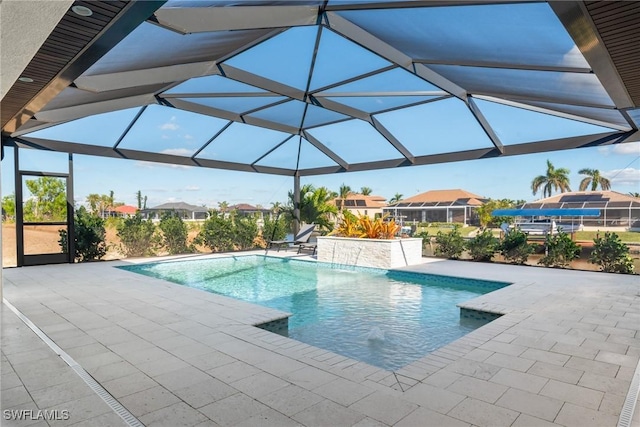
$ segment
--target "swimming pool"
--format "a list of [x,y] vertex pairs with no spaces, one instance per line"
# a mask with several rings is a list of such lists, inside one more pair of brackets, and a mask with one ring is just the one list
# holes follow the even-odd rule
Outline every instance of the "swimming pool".
[[338,269],[329,264],[297,260],[259,256],[238,256],[203,260],[157,263],[119,267],[127,270],[292,313],[289,319],[288,337],[358,360],[389,370],[395,370],[464,335],[487,322],[462,320],[456,304],[509,285],[505,283],[365,268]]

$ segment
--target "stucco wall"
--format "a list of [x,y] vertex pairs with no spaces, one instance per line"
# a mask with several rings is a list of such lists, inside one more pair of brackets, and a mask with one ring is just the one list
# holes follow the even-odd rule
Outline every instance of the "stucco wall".
[[393,268],[421,263],[422,253],[422,239],[417,238],[386,240],[347,238],[327,236],[317,238],[317,261],[349,265],[354,265],[366,267]]

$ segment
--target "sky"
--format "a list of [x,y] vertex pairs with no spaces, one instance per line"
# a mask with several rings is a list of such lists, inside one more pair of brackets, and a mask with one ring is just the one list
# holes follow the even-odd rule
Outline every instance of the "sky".
[[[336,192],[343,183],[357,191],[364,186],[372,188],[374,194],[390,199],[398,192],[406,197],[430,190],[460,188],[484,197],[535,200],[542,197],[532,195],[530,187],[534,177],[545,173],[547,158],[557,167],[569,168],[572,191],[577,189],[582,177],[576,172],[583,168],[597,169],[612,181],[612,189],[621,193],[640,192],[640,142],[620,145],[543,153],[538,154],[361,172],[302,177],[301,183],[327,187]],[[113,190],[116,201],[135,206],[137,190],[148,197],[147,205],[151,207],[165,202],[178,201],[215,208],[222,201],[232,204],[246,203],[268,207],[275,202],[286,202],[288,193],[293,187],[293,177],[177,166],[89,156],[74,155],[74,196],[78,204],[86,202],[86,196],[91,193],[106,194]],[[36,170],[47,165],[48,171],[65,172],[67,156],[60,153],[41,153],[36,157],[32,150],[25,150],[23,168]],[[12,150],[8,149],[2,162],[2,196],[13,193],[13,169]]]
[[[386,38],[400,38],[412,58],[438,58],[504,61],[543,66],[586,67],[586,61],[547,3],[476,7],[432,8],[392,11],[344,12],[345,17],[364,27],[389,14],[399,14],[403,27],[378,27]],[[29,136],[108,147],[119,141],[120,148],[233,162],[246,162],[291,169],[305,169],[336,164],[305,140],[297,157],[298,137],[291,138],[277,149],[270,151],[289,136],[282,133],[159,105],[150,105],[142,112],[138,107],[84,118],[35,132]],[[533,178],[546,172],[546,161],[570,170],[571,188],[576,191],[582,178],[577,172],[584,168],[597,169],[612,182],[612,189],[621,193],[640,192],[640,142],[500,158],[362,172],[303,177],[300,183],[324,186],[336,192],[343,183],[356,192],[363,186],[388,199],[399,193],[406,198],[430,190],[462,188],[481,197],[532,201],[541,197],[530,192]],[[215,208],[222,202],[269,206],[276,202],[284,203],[293,185],[292,177],[198,168],[78,155],[74,156],[74,197],[82,205],[90,193],[107,194],[113,190],[116,201],[136,206],[136,192],[141,191],[150,207],[175,200]],[[308,83],[313,90],[385,68],[393,64],[328,29],[322,29],[316,60],[312,61],[318,28],[311,26],[290,29],[226,60],[226,64],[303,90]],[[448,98],[374,115],[377,120],[415,156],[493,147],[491,142],[463,100]],[[557,98],[571,105],[614,105],[593,73],[565,73],[529,70],[431,65],[432,69],[468,88],[480,87],[490,93],[524,92],[536,99]],[[350,164],[402,157],[382,135],[365,121],[353,120],[313,127],[320,124],[345,118],[342,114],[293,100],[250,113],[246,116],[298,127],[303,124],[310,134]],[[609,128],[505,105],[500,100],[476,97],[474,101],[506,148],[515,144],[608,132]],[[326,98],[371,113],[413,102],[437,99],[438,88],[399,67],[321,91]],[[137,61],[170,61],[188,39],[198,45],[207,34],[182,35],[144,23],[90,69],[87,74],[122,71],[119,67],[135,67]],[[285,99],[279,96],[252,96],[264,90],[215,75],[191,79],[166,91],[176,98],[240,114]],[[65,154],[24,151],[22,169],[67,172],[67,159]],[[13,193],[13,166],[9,149],[2,164],[2,196]],[[579,112],[594,113],[605,120],[616,114],[614,110],[575,107]],[[375,93],[409,93],[413,96],[370,96]],[[206,95],[212,93],[245,93],[243,97]],[[136,51],[134,56],[117,57],[121,52]],[[145,49],[135,49],[140,40],[145,42]]]

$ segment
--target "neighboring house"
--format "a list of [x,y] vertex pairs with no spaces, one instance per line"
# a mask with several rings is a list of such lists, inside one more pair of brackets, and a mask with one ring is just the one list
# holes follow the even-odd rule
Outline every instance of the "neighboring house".
[[563,222],[574,221],[586,227],[609,227],[640,228],[640,198],[613,191],[585,191],[581,192],[566,192],[522,205],[523,209],[580,209],[587,208],[600,209],[600,217],[562,217]]
[[183,202],[172,202],[163,204],[150,208],[145,209],[141,211],[144,218],[160,219],[165,212],[177,212],[183,220],[204,220],[208,218],[209,214],[209,209],[205,207],[193,205]]
[[234,205],[228,206],[227,211],[232,211],[234,210],[241,214],[247,215],[258,214],[261,219],[264,215],[268,215],[271,211],[269,209],[258,207],[249,204],[243,203]]
[[386,200],[383,196],[365,195],[354,193],[350,193],[344,200],[341,198],[336,198],[328,203],[334,204],[340,210],[341,207],[357,216],[363,215],[368,216],[373,219],[377,216],[381,216],[383,213],[383,209],[386,205]]
[[444,223],[460,223],[466,225],[478,224],[477,208],[486,203],[488,199],[460,189],[452,189],[450,190],[435,190],[424,192],[400,201],[384,208],[384,212],[388,214],[398,222],[403,223],[411,222],[416,223],[433,223],[437,222]]
[[240,204],[232,205],[228,207],[227,212],[230,212],[235,210],[238,214],[250,216],[257,215],[257,223],[260,228],[264,225],[264,218],[268,217],[272,214],[271,210],[264,208],[257,207],[246,203],[242,203]]
[[138,208],[134,206],[126,205],[122,205],[120,206],[107,208],[104,213],[104,217],[130,217],[134,216],[138,212]]

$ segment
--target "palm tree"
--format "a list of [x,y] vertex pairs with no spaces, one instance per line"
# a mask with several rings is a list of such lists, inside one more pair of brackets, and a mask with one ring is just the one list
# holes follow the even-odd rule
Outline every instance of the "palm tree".
[[591,191],[595,191],[600,184],[601,189],[606,191],[611,189],[611,184],[610,180],[601,175],[599,170],[595,169],[583,168],[578,173],[582,175],[586,175],[587,176],[581,180],[579,187],[579,191],[585,191],[590,184],[591,186]]
[[372,191],[372,189],[368,187],[361,187],[360,192],[363,195],[367,196],[371,195]]
[[628,194],[633,197],[640,198],[640,192],[629,192]]
[[[325,187],[316,188],[310,184],[304,184],[300,190],[300,221],[309,224],[314,223],[320,228],[328,231],[333,228],[333,224],[330,220],[332,215],[337,214],[337,209],[335,205],[328,203],[335,198],[335,194]],[[292,220],[294,217],[294,195],[291,191],[288,193],[289,199],[289,204],[284,209]]]
[[340,202],[339,211],[341,212],[343,209],[345,202],[346,199],[351,192],[352,192],[351,187],[343,183],[340,187],[339,190],[339,194]]
[[544,197],[550,197],[552,193],[552,190],[560,190],[561,193],[570,191],[568,174],[571,172],[567,169],[563,168],[556,169],[551,162],[547,159],[547,170],[546,175],[540,175],[534,178],[531,185],[531,188],[534,196],[542,187]]
[[393,204],[398,202],[402,200],[403,196],[404,195],[400,193],[397,193],[389,200],[389,204]]
[[95,215],[99,213],[99,208],[101,197],[99,194],[94,193],[87,195],[86,199],[90,209],[91,213]]

